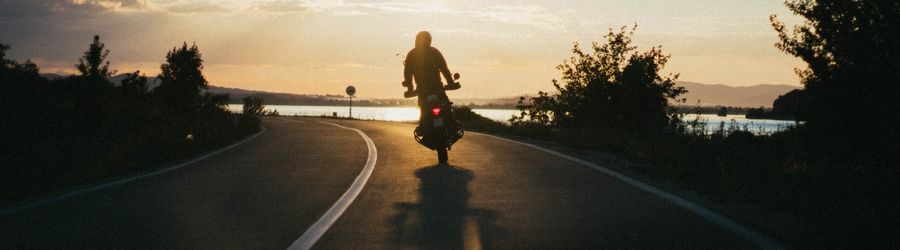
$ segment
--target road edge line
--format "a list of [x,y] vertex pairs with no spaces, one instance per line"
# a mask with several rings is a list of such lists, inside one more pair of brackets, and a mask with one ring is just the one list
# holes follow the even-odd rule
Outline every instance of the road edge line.
[[312,225],[296,240],[286,249],[293,250],[306,250],[311,248],[327,231],[347,209],[361,192],[373,172],[377,159],[377,149],[372,139],[359,129],[347,127],[333,123],[325,122],[318,122],[320,123],[327,124],[341,128],[351,130],[356,132],[363,138],[366,143],[368,151],[368,155],[366,163],[363,169],[345,193]]
[[532,144],[488,134],[473,132],[473,133],[504,141],[529,147],[551,154],[594,169],[661,198],[687,210],[704,219],[742,238],[751,242],[758,247],[762,249],[785,249],[785,247],[766,236],[749,229],[731,220],[726,217],[692,202],[623,174],[587,161],[552,150]]
[[22,205],[10,207],[0,211],[0,216],[13,214],[22,210],[48,205],[57,202],[70,198],[103,189],[154,176],[181,168],[201,161],[218,154],[236,147],[258,137],[266,131],[265,126],[260,126],[261,130],[258,132],[240,141],[225,147],[171,167],[166,168],[135,176],[125,177],[119,177],[123,179],[114,179],[91,186],[50,197],[34,201],[28,202]]

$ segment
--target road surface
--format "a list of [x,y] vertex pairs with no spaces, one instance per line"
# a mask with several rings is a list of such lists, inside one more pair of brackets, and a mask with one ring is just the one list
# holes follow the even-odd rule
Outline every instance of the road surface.
[[[312,118],[277,118],[264,120],[266,132],[244,144],[178,169],[74,196],[47,204],[0,215],[0,248],[239,249],[284,249],[294,244],[357,182],[364,178],[365,185],[333,223],[325,223],[324,234],[312,241],[314,249],[515,249],[632,248],[751,249],[760,246],[691,211],[602,172],[534,148],[474,133],[467,134],[450,152],[450,167],[435,167],[436,154],[417,144],[411,137],[413,125],[385,122],[336,120]],[[371,153],[364,138],[369,137],[377,150],[377,158],[370,176],[360,177]],[[359,129],[362,133],[327,123]]]

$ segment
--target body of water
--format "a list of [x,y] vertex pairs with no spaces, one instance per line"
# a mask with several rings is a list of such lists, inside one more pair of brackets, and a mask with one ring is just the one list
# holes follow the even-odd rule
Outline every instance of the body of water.
[[[395,121],[417,121],[419,118],[419,112],[418,108],[412,107],[352,107],[353,118],[372,120]],[[266,110],[277,110],[280,115],[284,115],[291,116],[295,115],[304,116],[327,116],[348,117],[350,111],[347,106],[312,106],[290,105],[266,105]],[[473,109],[474,112],[491,119],[505,122],[511,118],[513,114],[518,114],[518,110],[504,109]],[[227,107],[233,112],[242,112],[242,105],[238,104],[232,104]]]
[[[723,117],[712,115],[705,115],[687,114],[684,118],[687,122],[699,118],[709,132],[717,131],[721,128],[727,129],[732,128],[745,129],[758,134],[770,133],[782,130],[795,125],[794,121],[759,119],[748,119],[743,115],[730,115]],[[419,114],[418,108],[412,107],[352,107],[353,118],[361,119],[391,121],[417,121]],[[266,110],[277,110],[280,115],[319,116],[326,116],[349,117],[349,109],[345,106],[310,106],[288,105],[267,105]],[[506,122],[514,115],[518,115],[520,111],[511,109],[472,109],[475,113],[497,121]],[[227,108],[234,112],[241,112],[243,106],[239,104],[232,104]]]
[[767,134],[784,130],[797,124],[797,121],[762,119],[748,119],[743,115],[729,115],[722,117],[710,114],[708,115],[686,114],[683,119],[687,122],[689,122],[699,118],[699,120],[705,127],[709,134],[722,129],[728,130],[733,128],[743,130],[745,129],[756,134]]

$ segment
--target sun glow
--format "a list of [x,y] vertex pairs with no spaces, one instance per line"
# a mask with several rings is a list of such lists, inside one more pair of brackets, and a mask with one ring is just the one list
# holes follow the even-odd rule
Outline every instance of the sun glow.
[[[583,45],[602,40],[607,29],[638,23],[635,44],[643,49],[662,44],[664,53],[673,55],[664,73],[681,73],[680,80],[731,85],[778,84],[798,84],[793,68],[803,67],[802,62],[775,49],[772,45],[777,38],[767,19],[772,13],[787,19],[791,16],[780,2],[716,1],[671,2],[667,1],[520,1],[503,3],[479,1],[311,1],[91,0],[68,0],[58,4],[49,12],[33,11],[34,8],[49,8],[40,1],[0,2],[6,13],[38,13],[33,16],[2,17],[10,22],[0,23],[0,37],[12,46],[15,60],[34,59],[43,72],[72,72],[74,61],[94,34],[100,35],[110,50],[111,66],[123,73],[139,70],[150,75],[156,74],[166,52],[182,42],[196,43],[203,54],[205,74],[212,85],[247,89],[304,94],[339,94],[350,83],[358,84],[361,97],[398,98],[402,97],[402,56],[412,48],[415,32],[429,30],[434,38],[434,46],[441,50],[453,71],[464,74],[463,88],[450,94],[452,98],[484,98],[507,97],[552,90],[551,80],[560,76],[555,66],[570,55],[573,41]],[[50,12],[57,17],[39,16]]]

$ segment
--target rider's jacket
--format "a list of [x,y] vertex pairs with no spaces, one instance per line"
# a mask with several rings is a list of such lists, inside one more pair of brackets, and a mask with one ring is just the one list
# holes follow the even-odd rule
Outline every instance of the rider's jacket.
[[440,68],[447,67],[445,59],[438,49],[430,47],[417,47],[408,52],[405,62],[404,72],[407,74],[412,73],[420,97],[435,94],[440,95],[444,93],[440,76]]

